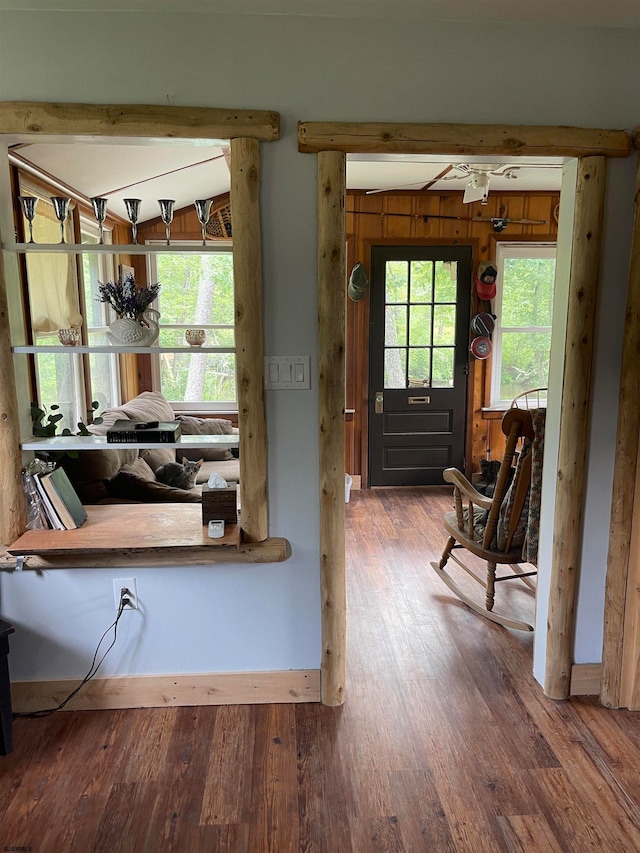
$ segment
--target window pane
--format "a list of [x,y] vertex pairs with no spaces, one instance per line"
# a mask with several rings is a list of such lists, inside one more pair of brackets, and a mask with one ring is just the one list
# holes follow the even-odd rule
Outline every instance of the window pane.
[[384,356],[384,389],[391,389],[406,388],[405,364],[406,354],[406,349],[400,348],[385,349]]
[[385,302],[389,303],[408,302],[408,262],[404,261],[387,261],[385,267]]
[[158,300],[158,309],[161,313],[161,324],[191,324],[195,326],[210,324],[234,324],[233,277],[233,254],[225,252],[212,254],[158,254],[156,258],[158,282],[162,283]]
[[[77,405],[76,378],[80,356],[73,353],[44,353],[35,356],[38,390],[38,401],[41,407],[45,409],[48,414],[63,414],[63,418],[57,425],[56,433],[60,434],[63,429],[67,428],[76,431],[76,425],[79,420],[85,420],[84,412],[80,412]],[[60,345],[57,336],[42,336],[37,339],[38,345]],[[51,405],[59,405],[59,411],[51,411]],[[46,423],[47,415],[42,419]]]
[[90,361],[91,391],[92,401],[99,402],[98,415],[105,409],[119,405],[120,401],[115,393],[112,378],[116,373],[115,361],[117,357],[113,355],[97,353],[92,353],[89,357]]
[[505,332],[502,337],[502,359],[500,379],[500,400],[511,400],[518,394],[530,389],[538,387],[546,387],[548,380],[549,359],[551,336],[550,332],[523,333],[515,332]]
[[454,383],[454,355],[455,351],[452,346],[447,348],[434,348],[433,353],[432,383],[433,387],[453,387]]
[[422,348],[417,348],[409,350],[409,369],[408,374],[410,387],[428,387],[430,384],[430,357],[431,349],[427,347]]
[[411,346],[427,346],[431,344],[431,306],[418,306],[412,305],[410,316],[410,342]]
[[456,302],[457,280],[457,262],[439,261],[435,263],[435,302]]
[[434,345],[449,345],[453,346],[455,342],[456,305],[436,305],[434,308],[434,318],[433,341]]
[[433,262],[429,261],[411,261],[411,302],[432,302],[432,290]]
[[[185,338],[185,328],[166,327],[161,326],[157,345],[165,347],[186,347],[187,345]],[[207,329],[205,326],[205,338],[204,347],[216,346],[231,347],[235,346],[234,341],[234,329]]]
[[406,345],[407,341],[407,310],[406,306],[394,305],[387,305],[385,311],[385,346],[402,345]]
[[236,402],[235,375],[235,354],[181,353],[162,353],[160,359],[162,394],[172,402],[186,401],[221,402]]
[[555,271],[555,258],[504,258],[502,290],[502,315],[501,322],[503,327],[511,327],[550,326],[552,317],[554,275]]

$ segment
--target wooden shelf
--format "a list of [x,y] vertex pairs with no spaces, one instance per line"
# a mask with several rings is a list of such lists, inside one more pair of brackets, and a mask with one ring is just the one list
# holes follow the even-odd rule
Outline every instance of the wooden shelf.
[[239,548],[241,530],[239,525],[226,525],[224,537],[217,539],[208,538],[207,527],[202,525],[202,505],[198,503],[154,503],[150,504],[111,504],[86,507],[88,518],[81,527],[73,530],[28,530],[6,550],[13,555],[64,554],[82,551],[99,552],[116,550],[139,551],[160,548],[174,551],[197,548]]
[[180,346],[170,347],[158,346],[136,347],[115,345],[77,346],[47,345],[48,346],[26,345],[22,346],[13,346],[12,351],[17,354],[70,353],[88,354],[93,353],[104,353],[108,354],[121,353],[153,354],[170,353],[181,353],[186,354],[209,353],[227,354],[237,352],[235,347]]
[[239,438],[237,434],[230,435],[183,435],[179,441],[170,443],[148,442],[141,441],[137,442],[108,443],[105,436],[72,436],[30,437],[21,442],[21,450],[42,451],[50,450],[63,451],[101,450],[112,449],[157,449],[168,448],[201,449],[212,448],[231,449],[239,447]]
[[28,243],[2,243],[3,251],[21,253],[100,254],[137,255],[147,255],[167,253],[176,254],[192,253],[199,254],[222,252],[225,240],[215,244],[197,245],[172,244],[168,245],[155,243],[150,245],[142,244],[115,245],[105,244],[75,244],[63,243],[50,244]]

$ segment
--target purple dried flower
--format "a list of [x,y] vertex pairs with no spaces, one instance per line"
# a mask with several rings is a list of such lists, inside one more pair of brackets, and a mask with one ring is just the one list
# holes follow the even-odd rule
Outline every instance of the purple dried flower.
[[109,304],[119,317],[124,317],[138,320],[149,305],[157,298],[161,283],[149,284],[142,286],[137,285],[134,278],[131,274],[127,274],[123,280],[119,279],[115,282],[109,281],[105,283],[98,282],[99,295],[97,301]]

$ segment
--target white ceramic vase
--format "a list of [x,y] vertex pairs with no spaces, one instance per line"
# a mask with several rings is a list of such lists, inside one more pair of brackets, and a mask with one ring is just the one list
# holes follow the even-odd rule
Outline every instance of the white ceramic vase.
[[148,307],[142,316],[143,323],[131,318],[120,318],[110,324],[107,336],[112,345],[129,346],[151,346],[157,339],[159,332],[159,326],[157,322],[160,316],[159,312]]

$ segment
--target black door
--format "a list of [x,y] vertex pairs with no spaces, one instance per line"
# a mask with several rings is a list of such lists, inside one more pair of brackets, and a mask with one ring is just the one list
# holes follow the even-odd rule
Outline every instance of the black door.
[[468,362],[470,297],[472,284],[472,247],[373,247],[372,249],[369,411],[369,485],[442,485],[442,471],[448,467],[464,468],[465,426]]

